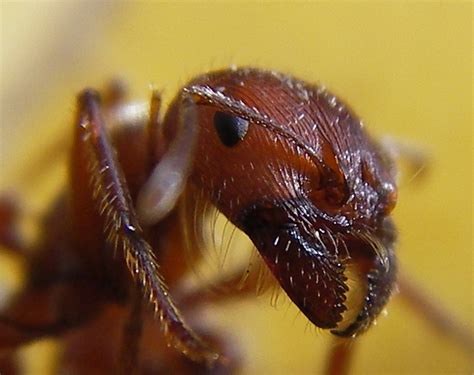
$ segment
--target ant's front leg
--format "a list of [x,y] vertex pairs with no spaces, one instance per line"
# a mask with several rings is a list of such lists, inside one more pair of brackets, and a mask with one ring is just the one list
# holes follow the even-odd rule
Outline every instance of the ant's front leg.
[[163,279],[152,249],[144,238],[144,232],[137,217],[124,175],[116,158],[115,151],[109,139],[100,106],[99,94],[94,91],[86,90],[79,95],[77,121],[71,167],[73,216],[77,221],[75,227],[80,234],[80,224],[88,219],[84,212],[85,203],[92,198],[94,213],[99,212],[103,223],[103,237],[118,250],[122,252],[121,256],[132,277],[145,297],[150,301],[159,317],[162,329],[171,344],[194,360],[212,364],[219,356],[205,344],[185,323],[171,299]]
[[177,301],[185,308],[190,310],[211,304],[219,304],[242,299],[251,298],[265,293],[271,291],[274,293],[278,293],[282,292],[280,287],[268,271],[263,261],[258,260],[256,265],[241,267],[229,274],[220,275],[210,283],[206,283],[199,285],[195,288],[176,291]]

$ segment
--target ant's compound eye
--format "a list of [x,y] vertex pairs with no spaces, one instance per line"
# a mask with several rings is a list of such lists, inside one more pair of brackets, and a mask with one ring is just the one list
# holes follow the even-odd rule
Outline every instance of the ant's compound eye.
[[217,111],[214,116],[214,126],[221,141],[224,146],[230,147],[234,146],[245,137],[249,125],[249,121],[240,117],[236,116],[223,112]]

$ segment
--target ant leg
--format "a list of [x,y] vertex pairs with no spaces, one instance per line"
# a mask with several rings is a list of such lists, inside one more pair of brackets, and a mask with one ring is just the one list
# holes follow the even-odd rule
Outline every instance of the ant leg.
[[354,339],[342,339],[336,338],[333,342],[330,351],[328,360],[326,366],[325,373],[329,375],[344,375],[349,374],[352,357],[353,357],[355,341]]
[[178,302],[185,308],[194,308],[205,304],[214,303],[221,303],[226,301],[244,298],[265,293],[273,287],[280,287],[266,270],[264,263],[259,263],[256,270],[249,271],[248,267],[236,270],[230,275],[225,275],[220,277],[209,285],[201,285],[194,289],[181,291],[176,292]]
[[[104,229],[108,242],[123,251],[123,256],[131,275],[152,304],[161,322],[161,326],[169,342],[192,359],[213,364],[220,357],[202,341],[185,323],[170,297],[151,247],[144,239],[144,233],[138,220],[123,173],[117,160],[107,133],[99,102],[99,95],[95,91],[86,90],[79,95],[77,125],[75,130],[74,147],[72,157],[72,184],[75,194],[80,195],[86,188],[84,178],[88,181],[92,189],[92,197],[99,212],[104,222]],[[88,169],[84,171],[86,165]]]
[[20,294],[0,316],[0,352],[4,351],[8,352],[25,343],[46,336],[59,334],[89,319],[99,309],[101,299],[96,286],[87,282],[75,281],[28,288]]
[[400,274],[398,277],[399,296],[418,314],[424,317],[440,334],[451,338],[465,348],[470,356],[474,348],[474,336],[468,327],[464,325],[447,311],[443,308],[442,304],[436,302],[434,298],[421,288],[412,280],[404,274]]

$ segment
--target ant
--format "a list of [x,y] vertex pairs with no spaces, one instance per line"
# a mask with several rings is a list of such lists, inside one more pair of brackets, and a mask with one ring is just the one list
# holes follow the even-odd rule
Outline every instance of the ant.
[[[389,152],[370,137],[360,120],[346,104],[325,89],[277,72],[250,68],[232,68],[198,76],[185,85],[171,103],[163,119],[160,115],[161,95],[153,90],[150,106],[127,103],[124,87],[114,84],[104,96],[89,88],[78,95],[73,141],[69,164],[69,185],[41,222],[41,236],[31,249],[25,247],[18,230],[18,209],[15,203],[3,197],[0,204],[0,241],[5,250],[23,256],[27,267],[27,285],[0,314],[0,353],[9,354],[20,346],[38,338],[74,332],[65,344],[62,370],[77,373],[230,373],[238,370],[239,359],[229,342],[184,320],[185,312],[210,299],[204,290],[189,294],[171,291],[187,273],[185,237],[194,246],[197,241],[181,222],[187,211],[180,208],[184,196],[191,207],[204,200],[249,237],[277,283],[311,323],[349,341],[370,328],[397,288],[396,228],[390,215],[397,200],[396,169]],[[397,286],[419,311],[432,318],[434,325],[470,345],[473,339],[445,317],[419,291],[400,279]],[[347,373],[352,346],[336,346],[326,368],[328,373]],[[4,374],[15,373],[13,361],[4,355]],[[245,296],[256,281],[249,276],[248,285],[237,292]],[[221,283],[235,284],[240,276],[236,276]],[[101,352],[93,351],[94,344],[100,344]]]

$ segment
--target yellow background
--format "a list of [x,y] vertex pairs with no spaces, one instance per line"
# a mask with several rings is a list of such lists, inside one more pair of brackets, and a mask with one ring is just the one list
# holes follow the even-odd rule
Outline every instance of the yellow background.
[[[431,155],[425,179],[406,183],[401,187],[399,202],[395,215],[400,231],[399,255],[401,266],[430,291],[434,297],[472,327],[473,306],[472,239],[472,5],[468,3],[287,3],[276,4],[224,2],[220,3],[193,2],[180,4],[71,2],[17,4],[1,2],[1,57],[0,190],[10,189],[24,194],[26,205],[34,213],[41,209],[44,196],[57,190],[57,180],[49,176],[65,173],[51,151],[55,144],[67,142],[74,106],[74,94],[85,86],[100,86],[110,77],[118,75],[126,77],[137,97],[146,98],[149,83],[155,83],[169,99],[183,83],[197,73],[234,64],[258,66],[288,72],[311,81],[320,81],[348,101],[375,135],[389,134],[423,146]],[[328,334],[305,330],[306,321],[291,308],[273,309],[267,297],[244,303],[230,304],[213,311],[213,320],[235,336],[245,354],[244,374],[307,374],[321,369],[330,341]],[[423,374],[468,373],[474,370],[469,358],[458,346],[434,333],[423,317],[416,315],[395,298],[388,308],[388,316],[361,339],[354,363],[354,374]],[[0,275],[13,281],[5,260],[0,259]],[[44,367],[29,368],[34,375],[46,371]],[[32,175],[43,162],[45,170]]]

